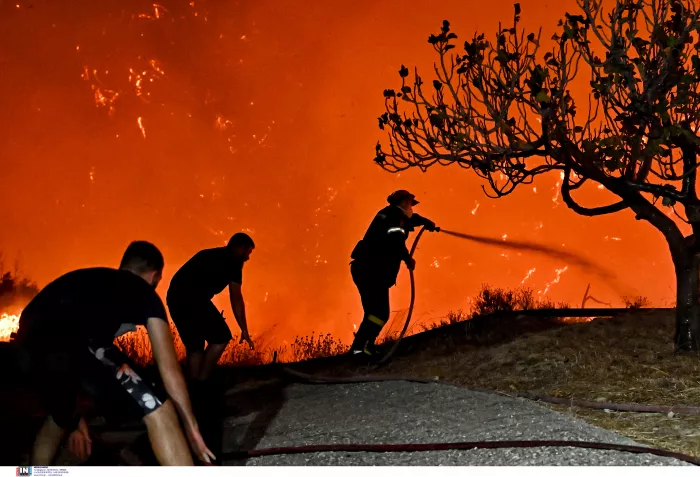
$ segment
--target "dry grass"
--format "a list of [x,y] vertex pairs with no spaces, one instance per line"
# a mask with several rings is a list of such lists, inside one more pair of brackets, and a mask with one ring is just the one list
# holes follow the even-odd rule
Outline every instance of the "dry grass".
[[[239,343],[240,336],[234,335],[218,363],[224,365],[247,366],[261,365],[272,362],[275,358],[279,362],[301,361],[309,359],[336,355],[346,352],[348,347],[329,334],[309,335],[302,337],[296,336],[291,344],[287,346],[272,346],[272,329],[265,333],[255,336],[255,350],[250,350],[248,343]],[[144,327],[139,327],[137,331],[128,333],[116,339],[117,347],[128,356],[140,365],[144,366],[153,364],[152,351],[148,335]],[[185,349],[173,323],[169,322],[179,360],[184,360],[186,354]]]
[[339,340],[335,339],[331,334],[321,334],[316,337],[313,332],[310,336],[299,337],[297,336],[291,346],[291,360],[292,362],[315,358],[329,357],[347,352],[349,347],[345,345]]

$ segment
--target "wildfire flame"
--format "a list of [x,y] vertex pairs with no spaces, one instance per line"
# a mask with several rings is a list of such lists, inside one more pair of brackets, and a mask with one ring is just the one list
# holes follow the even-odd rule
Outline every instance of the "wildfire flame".
[[565,176],[564,172],[560,172],[560,180],[557,181],[555,187],[555,195],[552,200],[553,201],[555,205],[554,204],[555,209],[560,203],[559,201],[560,193],[560,187]]
[[147,19],[151,20],[156,19],[161,19],[163,16],[163,12],[169,12],[166,8],[161,5],[157,4],[153,4],[153,14],[141,13],[135,16],[136,18],[141,19]]
[[532,269],[528,270],[527,274],[523,280],[521,281],[521,285],[525,283],[532,275],[536,270],[536,268],[530,268]]
[[556,278],[552,281],[548,283],[547,284],[544,290],[541,294],[544,295],[548,292],[552,285],[559,283],[559,282],[561,278],[561,274],[568,270],[568,266],[565,266],[564,268],[558,269],[555,270],[556,274]]
[[145,128],[143,124],[142,117],[138,117],[137,122],[142,134],[145,140],[146,137],[146,133]]
[[19,324],[19,320],[20,316],[13,314],[2,313],[0,316],[0,342],[6,342],[10,341],[10,337],[12,333],[17,331]]

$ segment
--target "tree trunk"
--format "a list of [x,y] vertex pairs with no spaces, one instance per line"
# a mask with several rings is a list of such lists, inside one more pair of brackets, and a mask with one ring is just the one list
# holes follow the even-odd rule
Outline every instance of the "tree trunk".
[[[613,184],[609,189],[621,197],[637,215],[637,220],[646,220],[663,234],[669,247],[676,274],[676,330],[675,337],[676,351],[700,351],[700,307],[698,286],[699,282],[698,273],[700,266],[700,220],[690,220],[695,233],[688,237],[684,237],[677,224],[638,192],[630,192]],[[692,218],[700,218],[700,206],[696,209],[684,204],[685,209],[692,215],[697,211],[698,217]]]
[[699,285],[698,275],[700,263],[700,255],[696,255],[693,247],[686,244],[680,260],[674,260],[677,288],[676,311],[676,331],[675,342],[677,351],[700,351],[700,308],[698,284]]

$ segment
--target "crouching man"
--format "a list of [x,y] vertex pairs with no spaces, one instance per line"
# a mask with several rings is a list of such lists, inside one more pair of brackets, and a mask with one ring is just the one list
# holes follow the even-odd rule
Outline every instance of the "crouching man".
[[[194,465],[188,442],[197,458],[206,464],[215,458],[203,440],[193,413],[184,378],[176,354],[164,305],[155,290],[161,278],[164,262],[161,252],[149,242],[138,241],[130,244],[124,254],[119,269],[105,268],[88,268],[70,272],[47,284],[22,312],[15,341],[20,347],[20,365],[48,415],[35,440],[31,456],[31,465],[50,466],[67,434],[69,449],[83,460],[91,454],[91,440],[87,424],[77,406],[78,396],[87,392],[98,403],[110,403],[120,407],[118,414],[143,418],[154,454],[161,465]],[[138,324],[146,327],[163,387],[158,386],[145,378],[145,373],[114,346],[114,339],[124,333],[135,329]],[[178,413],[184,425],[184,432],[178,420]]]

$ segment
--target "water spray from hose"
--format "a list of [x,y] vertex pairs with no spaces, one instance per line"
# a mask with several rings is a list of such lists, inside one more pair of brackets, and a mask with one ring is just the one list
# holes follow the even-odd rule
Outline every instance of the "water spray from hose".
[[[493,238],[462,233],[436,227],[435,231],[459,238],[487,245],[502,247],[511,249],[528,251],[567,261],[578,266],[586,271],[607,281],[616,289],[621,289],[615,280],[615,275],[611,272],[587,259],[571,252],[565,251],[535,243],[519,241],[505,241]],[[411,296],[407,316],[400,334],[387,354],[375,365],[379,367],[387,364],[396,351],[408,329],[414,308],[415,296],[415,283],[413,270],[409,270],[410,276]],[[409,254],[413,257],[419,241],[425,229],[424,227],[418,232]]]
[[468,234],[442,229],[442,233],[474,242],[517,250],[523,250],[542,254],[551,257],[567,261],[580,267],[585,270],[608,280],[616,278],[614,274],[589,260],[574,253],[539,244],[514,240],[505,241],[498,239]]

